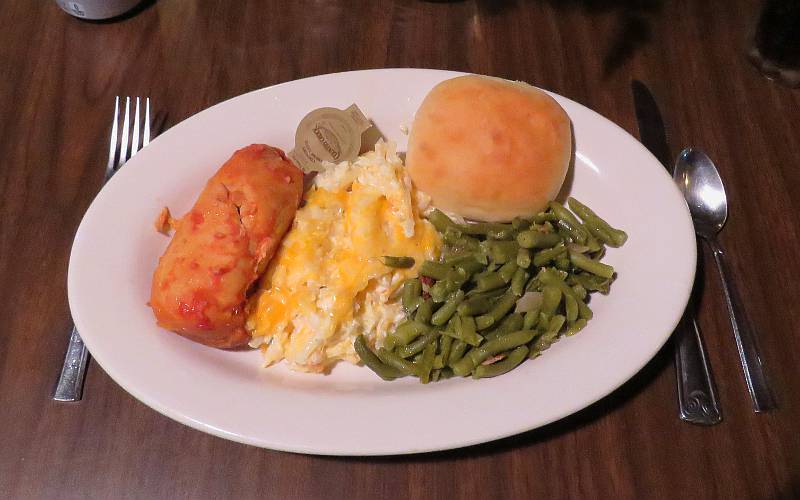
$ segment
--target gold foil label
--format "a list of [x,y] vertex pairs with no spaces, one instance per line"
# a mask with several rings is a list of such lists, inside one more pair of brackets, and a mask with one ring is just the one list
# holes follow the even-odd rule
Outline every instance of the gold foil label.
[[361,150],[363,133],[370,128],[371,124],[358,107],[354,104],[344,110],[329,107],[321,108],[312,111],[303,118],[298,126],[295,137],[295,148],[288,154],[293,160],[304,172],[321,171],[323,162],[337,163],[354,160]]

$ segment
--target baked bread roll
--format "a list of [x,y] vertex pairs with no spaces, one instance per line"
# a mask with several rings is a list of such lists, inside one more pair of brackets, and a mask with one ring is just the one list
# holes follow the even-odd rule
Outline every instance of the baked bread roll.
[[434,206],[469,219],[487,221],[507,221],[517,216],[528,216],[538,213],[557,195],[565,179],[572,151],[572,137],[569,118],[561,106],[545,92],[524,83],[477,75],[468,75],[441,82],[430,91],[417,111],[410,135],[406,162],[409,173],[417,188],[430,195]]

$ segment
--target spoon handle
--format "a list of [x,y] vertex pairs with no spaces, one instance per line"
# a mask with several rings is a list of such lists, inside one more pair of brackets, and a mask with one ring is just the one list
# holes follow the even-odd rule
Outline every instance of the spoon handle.
[[704,425],[711,425],[719,423],[722,419],[721,411],[717,400],[714,381],[701,337],[699,328],[689,305],[675,332],[675,357],[680,417],[683,421]]
[[761,412],[776,408],[777,406],[765,375],[763,363],[759,354],[753,331],[744,313],[740,297],[732,282],[728,278],[729,274],[722,249],[712,237],[706,240],[710,247],[720,275],[722,286],[737,347],[746,383],[753,402],[754,412]]

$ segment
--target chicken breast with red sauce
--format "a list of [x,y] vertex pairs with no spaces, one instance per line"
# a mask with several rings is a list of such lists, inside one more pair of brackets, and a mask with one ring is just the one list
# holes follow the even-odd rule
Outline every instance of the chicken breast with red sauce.
[[[302,196],[304,175],[279,149],[265,145],[255,144],[236,151],[209,181],[191,210],[179,220],[171,224],[175,230],[174,237],[160,259],[153,276],[150,303],[159,325],[197,342],[217,348],[232,348],[245,345],[251,337],[244,328],[246,316],[244,309],[248,291],[263,271],[292,222]],[[163,222],[170,218],[166,211],[161,218]]]

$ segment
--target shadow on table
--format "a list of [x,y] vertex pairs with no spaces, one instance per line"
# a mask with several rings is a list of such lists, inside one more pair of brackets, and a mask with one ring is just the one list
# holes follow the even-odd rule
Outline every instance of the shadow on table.
[[769,497],[769,500],[795,500],[800,498],[800,479],[793,481],[774,495]]
[[[660,12],[664,0],[476,0],[478,6],[481,11],[489,15],[498,15],[514,7],[519,3],[536,3],[545,4],[559,12],[580,10],[591,16],[614,13],[618,16],[616,33],[610,42],[607,53],[603,61],[603,77],[608,78],[635,55],[636,51],[650,41],[652,34],[650,23],[650,18]],[[424,0],[433,3],[456,3],[464,0]]]

